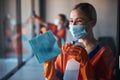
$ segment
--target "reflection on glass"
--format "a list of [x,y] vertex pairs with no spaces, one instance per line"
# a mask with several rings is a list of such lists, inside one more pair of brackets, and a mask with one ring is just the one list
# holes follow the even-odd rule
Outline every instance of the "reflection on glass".
[[16,14],[15,1],[13,0],[0,0],[0,80],[4,77],[5,77],[5,75],[12,71],[17,65],[18,61],[17,56],[16,49],[15,47],[17,46],[16,41],[16,25],[15,27],[16,23]]

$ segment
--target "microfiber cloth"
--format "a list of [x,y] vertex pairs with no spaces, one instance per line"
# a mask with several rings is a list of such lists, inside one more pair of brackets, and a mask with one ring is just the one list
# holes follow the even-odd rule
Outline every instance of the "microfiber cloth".
[[56,40],[53,35],[53,34],[50,30],[45,33],[33,38],[34,39],[29,40],[29,42],[33,51],[33,52],[37,58],[39,62],[40,63],[44,62],[60,54],[61,53],[61,49],[60,49]]

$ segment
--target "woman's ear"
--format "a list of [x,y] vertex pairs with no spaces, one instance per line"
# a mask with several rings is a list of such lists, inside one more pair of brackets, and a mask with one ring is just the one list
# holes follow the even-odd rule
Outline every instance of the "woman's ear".
[[89,22],[90,27],[94,27],[96,24],[96,20],[93,20]]

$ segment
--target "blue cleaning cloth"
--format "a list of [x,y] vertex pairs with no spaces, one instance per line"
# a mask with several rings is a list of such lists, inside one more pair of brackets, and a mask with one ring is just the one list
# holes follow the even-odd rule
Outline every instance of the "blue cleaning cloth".
[[65,45],[65,40],[62,38],[61,40],[62,46]]
[[33,52],[37,58],[39,62],[40,63],[44,62],[56,56],[61,53],[61,50],[58,45],[56,40],[53,35],[51,31],[50,30],[48,31],[47,32],[36,37],[30,40],[29,41],[30,44],[32,48]]

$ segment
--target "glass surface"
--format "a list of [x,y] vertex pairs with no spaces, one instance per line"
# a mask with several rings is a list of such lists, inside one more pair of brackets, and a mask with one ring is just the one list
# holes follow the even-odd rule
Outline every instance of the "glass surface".
[[17,26],[16,21],[16,1],[14,0],[0,0],[0,79],[2,78],[11,71],[17,66],[18,61],[17,57],[18,59],[17,47],[16,49],[17,45],[17,41],[16,41],[17,39],[16,26],[17,28],[16,24]]

